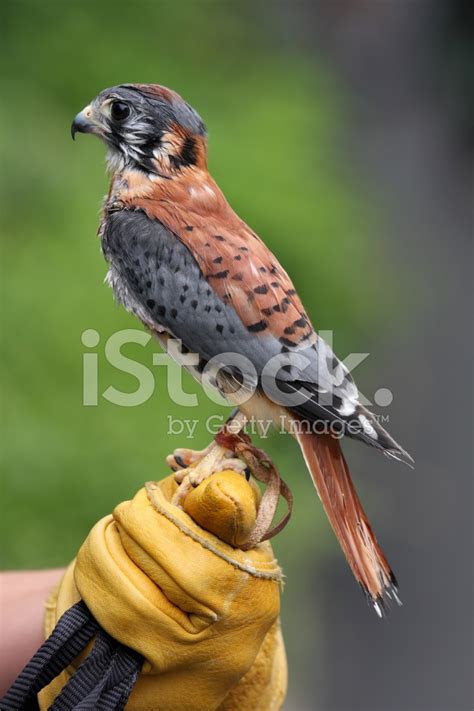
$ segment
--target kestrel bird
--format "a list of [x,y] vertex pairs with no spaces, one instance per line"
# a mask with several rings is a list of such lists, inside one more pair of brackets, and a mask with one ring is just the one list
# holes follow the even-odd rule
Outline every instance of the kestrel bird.
[[[198,113],[175,92],[158,85],[126,84],[104,90],[74,118],[71,131],[97,134],[107,145],[111,184],[104,204],[99,232],[103,253],[109,265],[107,279],[118,301],[141,320],[165,346],[170,338],[180,339],[182,354],[198,354],[193,365],[186,366],[199,381],[206,375],[211,385],[240,410],[234,421],[240,428],[250,418],[283,424],[296,437],[327,515],[353,573],[378,613],[382,614],[386,597],[398,600],[395,578],[375,538],[352,483],[339,441],[342,434],[358,439],[407,464],[413,461],[359,401],[358,390],[349,372],[314,329],[289,276],[262,240],[236,215],[208,171],[206,129]],[[211,449],[204,458],[208,474],[219,455]],[[188,472],[194,485],[205,473],[199,464]],[[243,389],[249,397],[240,397]]]

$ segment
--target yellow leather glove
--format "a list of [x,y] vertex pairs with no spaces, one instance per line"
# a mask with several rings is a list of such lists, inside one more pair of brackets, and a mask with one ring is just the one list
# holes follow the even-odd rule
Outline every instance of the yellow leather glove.
[[[255,523],[259,497],[258,489],[232,470],[213,475],[188,494],[181,509],[170,503],[177,486],[172,475],[157,483],[149,483],[130,501],[123,502],[94,526],[47,605],[45,632],[48,637],[62,613],[82,598],[100,624],[111,636],[142,654],[146,660],[126,707],[130,711],[276,711],[281,708],[286,693],[287,673],[284,646],[279,623],[279,606],[281,573],[268,541],[244,552],[237,547],[246,541]],[[39,694],[40,708],[47,710],[74,670],[70,667]]]

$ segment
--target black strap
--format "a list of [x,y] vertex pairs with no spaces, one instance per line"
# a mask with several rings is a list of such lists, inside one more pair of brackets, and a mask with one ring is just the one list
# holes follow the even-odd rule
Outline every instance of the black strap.
[[37,694],[73,661],[95,635],[94,647],[64,687],[50,708],[53,711],[118,711],[124,708],[137,678],[143,662],[141,655],[119,643],[101,628],[82,600],[64,613],[51,634],[21,672],[0,703],[0,710],[5,711],[34,711],[38,710]]

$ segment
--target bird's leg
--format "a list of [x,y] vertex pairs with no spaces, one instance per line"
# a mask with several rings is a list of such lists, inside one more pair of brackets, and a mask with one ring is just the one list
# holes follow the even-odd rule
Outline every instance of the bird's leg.
[[[175,480],[181,482],[185,475],[185,473],[182,475],[183,470],[185,470],[203,459],[211,450],[215,445],[214,441],[202,450],[194,450],[187,448],[176,448],[171,455],[166,456],[166,462],[168,466],[176,472]],[[227,426],[228,424],[235,421],[238,413],[240,415],[238,408],[235,408],[232,412],[226,424]],[[241,428],[238,424],[239,429],[235,431],[240,431],[245,424],[245,420]]]
[[188,468],[204,458],[209,452],[213,445],[213,443],[201,450],[194,450],[187,448],[176,448],[171,455],[166,456],[166,462],[169,467],[176,471],[176,481],[181,481],[180,475]]
[[[203,451],[204,455],[198,460],[195,459],[191,465],[177,472],[175,476],[176,480],[180,485],[173,499],[174,505],[180,505],[191,489],[196,487],[203,481],[214,473],[226,469],[232,469],[242,474],[246,473],[246,464],[237,458],[232,456],[233,452],[226,447],[222,446],[214,441]],[[239,412],[229,419],[226,424],[227,430],[234,434],[238,434],[246,424],[246,416]],[[171,457],[176,458],[174,453]],[[194,456],[199,453],[193,453]]]

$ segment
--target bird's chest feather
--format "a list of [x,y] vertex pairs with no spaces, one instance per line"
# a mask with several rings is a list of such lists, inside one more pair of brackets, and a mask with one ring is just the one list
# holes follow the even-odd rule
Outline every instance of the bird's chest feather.
[[202,171],[185,171],[180,178],[161,180],[132,171],[115,177],[105,204],[100,233],[104,254],[110,265],[108,280],[119,302],[135,314],[149,327],[174,334],[183,333],[185,344],[203,355],[212,338],[234,349],[237,343],[253,342],[257,351],[265,340],[276,340],[278,349],[309,347],[315,342],[316,336],[288,276],[274,256],[251,230],[235,214],[210,176]]
[[160,221],[193,255],[204,277],[222,301],[232,306],[244,323],[254,330],[272,332],[282,339],[282,344],[289,347],[314,344],[316,336],[290,279],[276,258],[251,229],[236,215],[207,171],[189,169],[176,178],[167,180],[147,178],[139,180],[135,174],[115,180],[111,193],[111,199],[119,199],[120,203],[129,209],[141,209],[150,219]]
[[138,316],[145,325],[156,332],[166,332],[180,339],[187,348],[205,357],[214,350],[216,339],[220,342],[224,351],[230,349],[236,338],[246,340],[248,332],[231,306],[225,304],[206,279],[192,253],[176,236],[159,221],[148,217],[143,210],[128,210],[105,212],[100,231],[103,252],[109,264],[108,282],[114,291],[116,299],[130,311]]
[[[140,248],[138,240],[133,234],[133,229],[130,235],[131,242],[129,250],[126,240],[115,234],[110,228],[110,216],[116,210],[106,203],[98,233],[101,243],[102,252],[108,264],[108,269],[105,279],[106,284],[111,287],[115,300],[127,310],[137,316],[147,328],[151,329],[157,333],[165,332],[166,328],[154,318],[146,304],[151,296],[146,292],[151,291],[152,281],[149,277],[153,267],[149,256],[145,257],[146,250]],[[158,283],[153,285],[155,299],[161,285]],[[146,260],[147,265],[143,266]]]
[[[210,293],[194,258],[178,236],[179,231],[173,228],[178,215],[196,213],[208,214],[213,210],[208,201],[216,199],[216,194],[192,172],[184,177],[162,180],[138,170],[126,170],[114,175],[104,203],[101,223],[98,231],[104,256],[109,265],[106,281],[112,288],[117,301],[140,318],[144,324],[158,331],[172,329],[173,316],[186,309],[205,308],[208,315],[210,308],[207,302]],[[113,216],[126,213],[128,217],[119,228]],[[148,221],[143,219],[144,212],[149,217]]]

